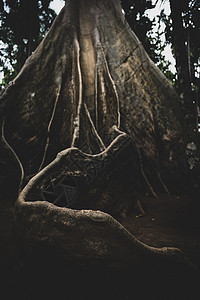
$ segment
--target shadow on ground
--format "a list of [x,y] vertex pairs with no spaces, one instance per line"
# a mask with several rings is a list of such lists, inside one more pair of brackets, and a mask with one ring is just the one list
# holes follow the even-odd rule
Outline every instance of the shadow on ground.
[[[197,273],[192,269],[184,267],[181,265],[171,263],[161,266],[153,264],[148,265],[144,264],[125,270],[112,269],[107,265],[95,265],[80,266],[65,264],[58,258],[53,257],[50,253],[41,254],[36,256],[31,259],[25,259],[23,262],[17,259],[12,251],[9,235],[13,213],[13,206],[5,203],[1,204],[0,217],[0,230],[1,284],[0,297],[5,300],[16,299],[36,300],[65,299],[73,300],[80,299],[118,299],[122,300],[137,299],[165,299],[169,300],[174,299],[200,299],[199,290],[200,279]],[[141,201],[146,213],[145,217],[139,217],[134,211],[125,219],[119,220],[123,225],[141,241],[155,247],[171,246],[180,248],[197,268],[200,268],[200,231],[199,212],[193,208],[186,197],[165,196],[161,195],[158,199],[147,197],[143,198]]]

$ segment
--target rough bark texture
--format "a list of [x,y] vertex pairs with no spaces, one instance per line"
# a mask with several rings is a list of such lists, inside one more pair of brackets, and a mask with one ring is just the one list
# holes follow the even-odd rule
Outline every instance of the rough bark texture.
[[[28,250],[42,244],[57,248],[68,257],[90,259],[110,259],[116,261],[120,259],[137,261],[149,253],[158,256],[174,252],[149,248],[138,241],[110,216],[102,212],[74,210],[65,207],[101,209],[114,215],[119,213],[123,214],[133,203],[133,198],[146,189],[156,196],[157,190],[172,190],[179,185],[182,140],[181,119],[176,95],[171,85],[149,58],[138,39],[130,29],[122,15],[119,1],[69,0],[55,21],[50,31],[35,52],[27,61],[18,76],[5,91],[1,97],[0,106],[2,118],[2,130],[1,147],[3,155],[2,163],[6,162],[16,170],[16,177],[12,179],[6,177],[2,168],[0,178],[5,177],[8,183],[13,180],[18,187],[25,172],[25,184],[28,179],[36,174],[22,191],[16,204],[15,225],[16,234]],[[54,162],[50,163],[61,150],[62,152]]]
[[18,155],[24,167],[26,175],[34,174],[54,158],[59,151],[72,146],[76,146],[88,153],[98,153],[105,149],[112,140],[109,130],[115,125],[130,135],[141,154],[142,158],[152,162],[151,175],[158,172],[158,168],[162,167],[163,173],[167,163],[173,167],[177,162],[178,151],[172,149],[179,144],[181,136],[180,115],[177,105],[177,97],[171,85],[149,58],[137,38],[128,26],[121,12],[119,1],[68,1],[65,7],[57,18],[49,33],[35,52],[27,61],[21,72],[4,93],[1,100],[1,108],[4,112],[6,118],[5,127],[5,136]]
[[[97,164],[101,165],[105,157],[115,154],[116,149],[120,144],[118,140],[115,140],[104,153],[96,156],[85,155],[77,148],[73,148],[60,152],[55,160],[31,179],[21,193],[17,201],[14,222],[14,236],[18,243],[20,243],[21,255],[28,255],[40,252],[48,248],[55,256],[60,256],[68,262],[89,263],[107,263],[113,267],[126,268],[151,262],[160,263],[174,262],[192,268],[179,249],[173,248],[154,248],[144,244],[139,241],[132,235],[115,219],[108,214],[98,210],[77,210],[64,207],[59,207],[46,201],[41,201],[41,196],[44,191],[50,191],[50,185],[54,179],[55,186],[59,175],[62,179],[70,171],[74,168],[73,159],[79,160],[83,161],[89,159]],[[86,169],[86,178],[90,172]]]

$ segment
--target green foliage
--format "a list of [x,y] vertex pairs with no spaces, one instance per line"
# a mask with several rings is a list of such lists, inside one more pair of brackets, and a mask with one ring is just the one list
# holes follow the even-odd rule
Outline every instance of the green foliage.
[[21,69],[25,61],[35,49],[38,45],[47,31],[50,27],[52,22],[56,15],[54,11],[49,8],[50,2],[53,0],[40,0],[42,1],[34,0],[2,0],[0,6],[0,25],[1,23],[0,32],[0,71],[4,73],[4,78],[2,84],[4,86],[12,80]]

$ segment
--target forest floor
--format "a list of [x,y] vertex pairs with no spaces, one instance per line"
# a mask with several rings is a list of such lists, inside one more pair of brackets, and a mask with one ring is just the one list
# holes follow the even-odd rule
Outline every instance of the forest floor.
[[139,217],[135,212],[130,214],[127,218],[119,220],[122,224],[126,228],[139,240],[151,246],[158,247],[167,247],[169,246],[181,249],[190,260],[200,268],[200,207],[190,202],[187,196],[176,196],[160,195],[158,199],[153,197],[144,197],[141,202],[145,212],[145,217]]
[[[14,210],[13,206],[5,203],[0,205],[0,265],[1,279],[0,298],[4,300],[16,299],[37,300],[48,300],[52,299],[59,300],[94,299],[111,300],[119,299],[123,300],[136,299],[164,299],[168,300],[175,299],[200,299],[200,297],[194,289],[200,290],[200,282],[198,276],[186,271],[180,269],[179,272],[160,270],[155,271],[153,266],[148,272],[142,265],[140,270],[119,271],[110,269],[105,266],[87,266],[89,267],[66,266],[61,262],[55,262],[47,255],[46,260],[39,263],[34,260],[22,263],[15,258],[11,250],[9,234]],[[131,212],[127,218],[119,220],[133,235],[141,241],[151,246],[159,247],[170,246],[180,248],[192,263],[200,270],[200,211],[196,205],[192,205],[190,200],[185,196],[178,196],[160,195],[158,199],[147,196],[140,200],[145,211],[145,215],[141,217],[135,212]]]

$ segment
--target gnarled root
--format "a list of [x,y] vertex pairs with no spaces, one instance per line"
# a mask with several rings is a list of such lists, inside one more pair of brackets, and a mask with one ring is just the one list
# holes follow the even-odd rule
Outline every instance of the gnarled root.
[[[95,162],[97,166],[109,164],[109,158],[117,157],[123,144],[127,144],[127,136],[123,133],[118,135],[108,148],[99,154],[95,155],[85,154],[76,148],[71,148],[61,152],[53,162],[33,177],[22,191],[16,204],[14,224],[15,232],[15,237],[21,245],[25,252],[30,255],[35,251],[40,251],[47,248],[60,256],[66,261],[72,261],[80,263],[105,262],[117,267],[123,268],[137,266],[141,264],[169,262],[173,264],[177,262],[188,266],[189,264],[185,259],[181,251],[174,248],[163,248],[159,249],[148,246],[138,240],[128,231],[114,218],[110,215],[99,210],[73,209],[66,207],[61,207],[40,198],[42,189],[48,188],[50,183],[49,178],[52,178],[56,184],[56,179],[63,176],[64,172],[77,171],[77,166],[88,161]],[[84,179],[89,173],[90,167],[85,167]],[[54,194],[57,191],[54,184]],[[98,173],[96,177],[98,180]]]

